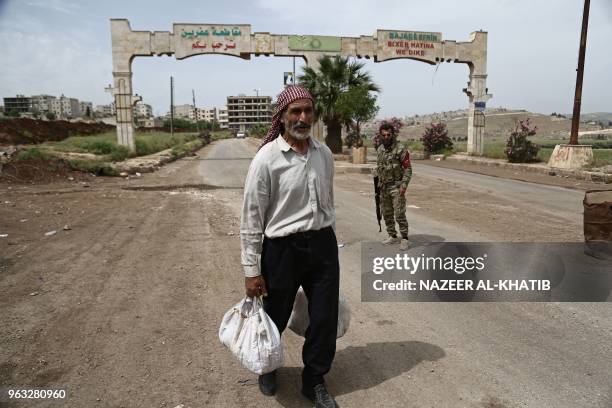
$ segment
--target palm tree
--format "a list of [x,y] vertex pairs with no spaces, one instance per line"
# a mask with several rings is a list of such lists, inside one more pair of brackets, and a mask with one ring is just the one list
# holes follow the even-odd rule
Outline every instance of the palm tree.
[[337,56],[333,57],[325,56],[319,59],[320,69],[317,71],[310,67],[303,67],[303,74],[298,77],[300,84],[307,88],[316,100],[315,109],[319,117],[327,127],[326,145],[335,153],[340,153],[342,149],[341,129],[343,124],[351,120],[337,109],[337,103],[341,95],[346,92],[352,87],[363,87],[372,92],[379,92],[380,88],[373,82],[369,73],[361,70],[365,64],[361,62],[351,61],[347,57]]

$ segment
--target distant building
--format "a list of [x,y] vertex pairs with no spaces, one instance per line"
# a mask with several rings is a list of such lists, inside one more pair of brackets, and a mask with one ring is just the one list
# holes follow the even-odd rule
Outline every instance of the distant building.
[[272,100],[270,96],[253,96],[240,95],[236,96],[227,96],[228,124],[229,129],[245,131],[255,125],[264,124],[270,124],[273,115],[272,104]]
[[138,119],[139,125],[140,126],[148,128],[159,127],[163,127],[164,123],[164,120],[160,118],[148,117],[150,118],[146,118]]
[[74,98],[67,97],[62,94],[56,101],[52,101],[52,110],[55,114],[58,119],[73,118],[82,116],[80,103],[78,99]]
[[110,117],[115,116],[116,113],[115,108],[114,101],[112,104],[104,105],[97,105],[94,110],[95,115],[99,117]]
[[3,98],[4,102],[5,111],[6,113],[13,112],[23,113],[32,111],[32,98],[17,94],[15,97],[7,97]]
[[44,114],[52,112],[53,102],[58,100],[55,96],[47,95],[35,95],[31,97],[32,99],[32,113]]
[[227,110],[227,106],[222,106],[224,107],[200,108],[197,109],[197,121],[217,122],[220,128],[227,128],[228,117]]
[[50,101],[50,111],[54,114],[57,119],[59,119],[63,118],[62,111],[62,109],[60,101],[58,98],[56,98]]
[[195,120],[195,114],[193,105],[185,104],[184,105],[180,105],[174,106],[174,117],[177,118],[188,119]]
[[81,101],[79,104],[81,115],[81,116],[86,117],[93,117],[93,106],[92,102]]
[[[220,107],[202,108],[192,107],[194,105],[184,104],[180,105],[174,106],[174,117],[189,120],[194,122],[197,121],[217,122],[222,129],[228,129],[228,110],[226,106]],[[164,116],[167,120],[170,116],[170,111]]]
[[6,111],[16,111],[23,114],[28,113],[35,117],[41,115],[52,113],[59,119],[82,117],[88,113],[93,114],[93,106],[91,102],[82,101],[62,95],[59,98],[51,95],[40,94],[29,97],[22,95],[17,95],[16,97],[4,98]]
[[219,108],[218,113],[218,118],[217,120],[221,129],[228,129],[228,110],[227,106],[223,106],[222,108]]
[[134,108],[134,115],[137,117],[145,118],[149,118],[153,117],[153,110],[151,105],[143,103],[137,103]]
[[212,108],[197,108],[196,110],[197,120],[200,121],[206,121],[211,122],[215,120],[218,120],[218,108],[214,107]]

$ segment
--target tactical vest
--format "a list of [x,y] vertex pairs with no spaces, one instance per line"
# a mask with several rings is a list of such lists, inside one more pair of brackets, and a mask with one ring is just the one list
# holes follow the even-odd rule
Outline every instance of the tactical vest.
[[383,145],[379,146],[377,153],[377,173],[381,182],[384,183],[393,183],[401,181],[404,173],[404,169],[402,165],[402,161],[406,154],[406,149],[404,145],[395,141],[391,148],[388,151]]

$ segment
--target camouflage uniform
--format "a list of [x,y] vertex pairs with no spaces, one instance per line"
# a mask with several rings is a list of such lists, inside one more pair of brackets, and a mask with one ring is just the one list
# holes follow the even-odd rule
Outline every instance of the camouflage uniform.
[[389,236],[396,237],[395,220],[398,224],[401,237],[408,238],[408,222],[406,216],[406,202],[405,195],[400,195],[399,190],[401,186],[406,190],[412,176],[412,170],[408,150],[406,146],[395,140],[387,149],[382,143],[377,150],[377,164],[376,173],[379,178],[380,198],[383,216]]

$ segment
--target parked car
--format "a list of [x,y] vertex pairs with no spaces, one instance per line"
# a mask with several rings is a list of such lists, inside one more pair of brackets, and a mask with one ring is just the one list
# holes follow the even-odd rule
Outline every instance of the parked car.
[[240,131],[236,133],[236,138],[244,138],[248,136],[247,132],[245,131]]

